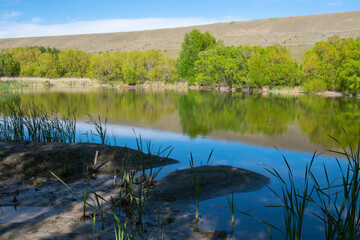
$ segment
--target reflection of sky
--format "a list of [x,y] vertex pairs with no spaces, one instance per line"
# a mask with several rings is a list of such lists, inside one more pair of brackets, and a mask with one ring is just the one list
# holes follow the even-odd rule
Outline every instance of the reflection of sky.
[[[299,187],[303,184],[305,164],[310,162],[312,154],[282,150],[279,151],[274,148],[265,147],[234,142],[218,140],[200,137],[192,138],[182,134],[157,130],[115,125],[108,125],[109,140],[113,144],[116,138],[116,145],[121,146],[127,145],[128,147],[136,148],[136,138],[140,133],[144,143],[150,139],[155,151],[159,147],[163,148],[171,145],[175,148],[169,157],[179,160],[181,163],[165,167],[162,171],[160,177],[167,173],[176,169],[189,168],[190,151],[192,153],[197,165],[202,161],[206,162],[211,149],[215,149],[209,164],[229,165],[252,170],[266,175],[272,177],[263,167],[275,168],[282,176],[288,173],[281,154],[284,154],[289,163],[292,168],[296,183]],[[269,189],[265,188],[254,192],[235,194],[236,209],[245,211],[249,209],[256,208],[253,212],[254,215],[262,219],[266,219],[276,226],[282,226],[282,210],[278,208],[261,208],[261,206],[279,204],[279,201],[274,196]],[[205,201],[200,203],[200,216],[204,222],[200,228],[211,230],[218,229],[230,231],[231,225],[231,215],[229,209],[220,208],[219,206],[227,206],[228,202],[226,196]],[[236,216],[235,233],[235,239],[268,239],[268,231],[266,225],[237,212]],[[319,156],[314,163],[313,168],[314,172],[320,176],[319,181],[323,178],[323,162],[326,162],[329,176],[333,177],[338,176],[337,164],[333,157],[323,156]],[[311,239],[324,235],[317,229],[322,229],[322,224],[309,212],[306,217],[304,225],[304,239]],[[81,132],[91,131],[89,125],[84,123],[78,123],[78,130]],[[281,186],[272,178],[272,183],[270,186],[278,192]],[[281,238],[274,230],[271,234],[275,234],[275,239]],[[86,136],[82,134],[82,141],[87,141]],[[311,211],[314,211],[314,207],[310,206]],[[342,165],[346,162],[342,160]],[[317,231],[313,231],[316,227]]]

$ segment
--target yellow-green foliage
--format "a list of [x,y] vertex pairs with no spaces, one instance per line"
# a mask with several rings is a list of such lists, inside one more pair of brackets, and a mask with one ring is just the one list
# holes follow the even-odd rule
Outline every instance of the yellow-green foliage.
[[42,77],[52,78],[56,78],[60,77],[59,70],[60,70],[58,61],[56,56],[50,53],[42,53],[38,58],[38,75]]
[[178,94],[174,91],[160,92],[152,91],[148,92],[139,90],[140,91],[129,91],[119,92],[118,90],[109,88],[102,88],[100,89],[94,89],[93,91],[86,93],[70,92],[66,93],[62,92],[54,92],[50,95],[45,93],[25,94],[21,96],[21,104],[24,106],[28,106],[33,103],[36,105],[42,105],[49,112],[55,107],[61,116],[67,113],[68,107],[76,108],[76,118],[79,119],[87,120],[87,114],[93,115],[99,115],[103,119],[108,116],[109,122],[130,121],[144,121],[151,122],[156,121],[164,115],[172,115],[176,109]]
[[300,69],[297,63],[290,58],[290,52],[287,48],[275,45],[266,48],[245,46],[233,47],[218,47],[200,52],[198,55],[198,59],[195,63],[196,76],[195,83],[202,85],[214,86],[241,87],[245,85],[260,88],[265,85],[278,86],[299,86],[302,82],[302,77]]
[[62,76],[67,77],[76,77],[78,78],[87,76],[87,72],[90,64],[90,54],[89,54],[77,49],[66,49],[64,50],[63,50],[58,54],[60,71],[61,69],[62,73]]
[[335,90],[351,93],[360,93],[360,37],[356,40],[351,38],[345,39],[341,39],[338,37],[332,37],[326,42],[320,42],[316,43],[312,51],[307,51],[303,61],[302,68],[305,79],[304,88],[308,91]]
[[241,88],[243,86],[248,86],[260,88],[265,85],[296,86],[302,84],[302,75],[299,67],[295,60],[290,59],[290,52],[287,48],[277,45],[264,48],[258,46],[252,47],[248,46],[230,47],[221,46],[209,32],[202,33],[196,29],[185,35],[177,65],[180,77],[186,79],[190,85],[195,84],[210,86],[221,86]]
[[246,81],[246,74],[248,67],[247,60],[243,51],[243,47],[217,47],[217,48],[204,51],[199,53],[199,59],[195,63],[195,68],[197,73],[195,82],[201,85],[224,86],[233,87],[238,87]]
[[113,81],[119,81],[130,84],[143,83],[147,81],[158,81],[173,82],[177,80],[177,75],[175,61],[164,57],[158,50],[149,50],[144,52],[138,51],[122,52],[124,51],[115,51],[110,53],[106,52],[101,53],[91,56],[90,65],[89,76],[100,80],[104,82]]
[[193,83],[196,77],[195,64],[196,61],[199,60],[199,53],[206,50],[216,47],[219,43],[216,41],[215,37],[208,32],[202,33],[197,29],[193,29],[190,33],[186,33],[182,45],[182,49],[180,53],[179,57],[177,61],[177,65],[180,78],[187,80],[191,84]]
[[275,45],[264,48],[257,48],[250,58],[249,63],[248,81],[251,86],[261,87],[266,85],[279,86],[290,86],[292,87],[300,85],[302,82],[301,72],[295,60],[290,59],[290,50],[285,47],[279,45]]
[[248,86],[258,88],[265,86],[302,86],[306,91],[313,92],[328,90],[337,90],[350,93],[360,93],[360,37],[356,41],[351,38],[347,39],[341,39],[338,37],[332,37],[326,42],[318,42],[312,50],[306,52],[301,66],[299,66],[295,60],[291,59],[289,49],[285,47],[278,45],[269,46],[265,48],[258,46],[221,47],[212,35],[208,33],[202,34],[199,30],[195,30],[185,35],[177,65],[180,77],[186,79],[190,85],[196,84],[206,86],[223,86],[240,88],[244,86]]
[[10,52],[4,50],[0,52],[0,76],[7,76],[11,77],[18,76],[20,72],[20,65],[19,61],[16,60]]
[[88,77],[97,79],[104,83],[112,81],[118,81],[131,84],[143,83],[147,81],[158,81],[173,82],[177,80],[177,75],[176,62],[172,59],[167,58],[162,55],[160,51],[154,50],[149,50],[144,52],[138,51],[123,52],[119,51],[107,52],[101,52],[97,54],[92,54],[76,49],[68,49],[62,50],[40,47],[25,47],[21,48],[16,48],[8,49],[9,54],[20,63],[21,68],[20,72],[20,76],[48,77],[48,78],[69,77],[73,77],[77,78]]

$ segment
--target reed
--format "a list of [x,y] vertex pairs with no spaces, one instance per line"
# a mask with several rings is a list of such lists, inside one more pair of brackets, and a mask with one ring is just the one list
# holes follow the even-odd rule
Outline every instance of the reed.
[[[336,157],[337,164],[339,168],[340,178],[330,179],[327,168],[324,163],[323,167],[327,184],[325,186],[321,186],[314,173],[310,172],[312,178],[314,182],[315,191],[317,196],[316,204],[321,213],[322,214],[314,214],[324,222],[325,234],[326,239],[360,239],[360,206],[359,208],[360,198],[360,138],[357,146],[352,145],[345,131],[348,141],[346,145],[340,142],[335,137],[330,137],[342,148],[342,152],[330,150],[330,151],[339,155],[346,159],[347,163],[346,169],[341,167],[340,160]],[[344,146],[350,146],[347,148]]]
[[[136,221],[139,226],[139,238],[143,239],[144,235],[145,219],[144,209],[149,195],[149,192],[152,186],[155,179],[162,169],[163,168],[163,164],[170,155],[173,149],[171,145],[163,149],[162,149],[161,145],[156,151],[152,151],[153,147],[150,141],[146,141],[145,146],[146,144],[147,153],[144,153],[143,142],[140,134],[136,139],[137,147],[139,154],[137,160],[136,158],[137,165],[140,169],[138,177],[137,196],[135,197],[136,211]],[[156,169],[154,167],[156,163],[160,163],[162,165]]]
[[[173,149],[169,147],[163,149],[160,147],[155,152],[151,151],[152,147],[150,142],[145,143],[149,152],[145,153],[139,150],[143,150],[142,138],[137,139],[139,153],[133,156],[134,158],[130,159],[128,148],[125,147],[125,157],[121,173],[122,173],[123,185],[125,188],[125,197],[121,197],[121,189],[119,192],[119,201],[111,200],[112,201],[107,201],[95,192],[90,190],[90,184],[87,185],[85,189],[82,197],[78,196],[68,185],[53,173],[50,173],[67,187],[74,197],[83,202],[83,219],[85,220],[86,209],[89,208],[94,211],[94,216],[98,215],[100,218],[102,227],[104,229],[105,215],[112,217],[115,230],[115,239],[131,239],[135,238],[126,232],[126,225],[128,216],[126,216],[125,223],[121,223],[121,207],[124,203],[129,208],[125,211],[129,212],[134,223],[133,227],[137,231],[136,235],[138,239],[145,239],[145,208],[153,182],[163,167],[163,165],[154,170],[155,163],[163,161],[164,162],[169,156]],[[88,197],[89,192],[95,196],[95,205],[90,203]],[[112,212],[105,211],[101,201],[109,205]],[[136,177],[138,176],[140,180],[136,183]]]
[[0,93],[2,94],[6,94],[22,90],[23,88],[23,84],[19,81],[0,81]]
[[96,120],[92,115],[88,114],[89,119],[91,121],[87,122],[95,127],[96,134],[92,134],[99,137],[101,142],[101,144],[108,144],[108,140],[107,129],[108,118],[106,116],[103,124],[100,116],[99,114]]
[[[115,232],[115,239],[120,240],[128,240],[133,239],[133,236],[127,233],[124,223],[122,223],[120,214],[121,210],[121,203],[117,202],[112,198],[108,201],[93,191],[89,190],[90,185],[86,186],[83,197],[81,197],[74,192],[71,187],[67,184],[55,174],[53,172],[49,172],[58,180],[71,192],[74,197],[83,203],[84,214],[87,206],[94,211],[93,228],[93,233],[95,232],[96,212],[97,210],[103,216],[105,215],[112,218],[113,220]],[[87,197],[89,192],[93,194],[97,200],[95,205],[91,204]],[[103,207],[101,207],[99,199],[101,200],[110,206],[111,212],[105,211]],[[102,216],[101,218],[103,222],[104,221]],[[119,193],[119,194],[121,198],[121,193]]]
[[316,156],[316,150],[309,164],[306,165],[304,176],[304,188],[299,188],[295,182],[293,172],[289,163],[285,156],[282,154],[283,159],[287,169],[287,176],[283,176],[274,168],[266,168],[264,169],[276,179],[277,179],[281,187],[280,192],[276,192],[271,186],[267,186],[269,190],[273,193],[276,198],[280,200],[280,205],[270,205],[264,207],[271,208],[281,208],[283,211],[284,223],[285,223],[284,227],[277,227],[270,222],[253,216],[253,215],[249,213],[257,208],[246,211],[236,210],[239,212],[260,221],[268,226],[269,234],[270,238],[273,239],[270,229],[273,229],[281,233],[286,240],[300,240],[303,236],[303,226],[305,213],[309,203],[314,203],[312,196],[315,189],[311,180],[311,168]]
[[[274,226],[270,222],[257,218],[250,214],[251,210],[245,212],[237,210],[246,215],[254,218],[266,224],[270,230],[274,229],[282,233],[285,239],[303,239],[303,225],[305,213],[309,204],[313,205],[316,210],[312,213],[322,221],[324,228],[324,237],[326,240],[351,239],[351,240],[360,239],[360,209],[359,205],[360,201],[360,138],[357,147],[353,147],[345,131],[349,143],[343,144],[335,138],[331,137],[342,149],[342,151],[329,150],[329,151],[340,155],[346,160],[346,167],[342,167],[341,159],[336,158],[340,177],[330,177],[325,163],[323,163],[323,172],[326,179],[319,179],[318,174],[312,170],[312,166],[317,155],[315,151],[309,164],[307,164],[304,174],[304,184],[302,188],[298,187],[294,180],[292,169],[283,154],[283,158],[288,172],[287,177],[282,176],[273,168],[265,168],[281,185],[281,191],[277,192],[268,186],[272,193],[280,200],[281,204],[276,206],[265,206],[268,207],[279,207],[283,209],[285,226],[284,229]],[[269,230],[270,238],[272,238],[271,231]]]
[[68,110],[68,114],[62,117],[63,118],[58,117],[57,112],[53,110],[48,113],[43,106],[37,106],[33,103],[23,107],[18,104],[5,104],[1,106],[0,133],[0,141],[17,141],[15,142],[23,141],[48,142],[75,142],[76,134],[76,122],[75,111]]
[[231,219],[231,224],[232,222],[231,229],[231,235],[233,235],[234,229],[235,217],[236,205],[234,197],[234,193],[232,193],[231,198],[230,200],[228,196],[227,195],[228,207],[230,209],[231,215],[232,216]]
[[[197,230],[199,219],[199,208],[200,196],[203,183],[204,182],[205,172],[200,169],[200,172],[196,171],[195,168],[193,156],[191,152],[190,153],[190,158],[189,162],[191,171],[193,173],[194,183],[196,194],[196,204],[195,223],[196,228]],[[208,164],[210,160],[214,150],[213,148],[210,153],[207,161],[206,164]],[[200,168],[203,164],[201,159],[200,166]]]

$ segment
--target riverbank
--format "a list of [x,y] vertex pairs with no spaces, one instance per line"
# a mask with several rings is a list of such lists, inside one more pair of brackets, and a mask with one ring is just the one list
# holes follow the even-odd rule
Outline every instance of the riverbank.
[[74,88],[87,87],[92,87],[96,88],[100,87],[104,87],[120,89],[153,89],[157,90],[162,89],[169,89],[181,91],[193,90],[208,91],[233,92],[256,93],[265,95],[269,94],[292,95],[294,96],[299,95],[311,94],[330,98],[337,97],[347,97],[360,98],[360,94],[348,94],[337,91],[326,91],[310,93],[303,91],[301,87],[276,87],[274,88],[264,87],[260,89],[250,87],[236,88],[220,87],[200,86],[188,85],[187,82],[179,82],[170,84],[162,82],[150,82],[142,84],[134,85],[122,84],[114,83],[100,84],[98,80],[87,78],[60,78],[56,79],[33,77],[0,77],[0,81],[15,81],[21,83],[23,87],[36,88],[47,87],[45,88],[58,87],[70,87]]
[[[180,170],[171,172],[162,179],[151,182],[142,180],[141,170],[134,168],[136,160],[140,153],[132,149],[89,143],[49,143],[27,142],[0,142],[0,170],[1,174],[0,183],[0,234],[2,239],[88,239],[89,235],[95,238],[110,239],[114,238],[114,223],[113,216],[106,213],[112,213],[112,201],[121,202],[119,218],[129,234],[136,237],[140,230],[133,215],[137,214],[140,209],[133,210],[126,201],[127,191],[125,175],[127,166],[131,167],[130,175],[137,176],[133,186],[135,207],[141,189],[149,189],[149,194],[143,209],[145,216],[144,229],[144,239],[209,239],[226,239],[227,232],[214,229],[194,231],[195,212],[193,208],[196,199],[193,177],[205,174],[203,191],[201,195],[200,201],[205,201],[217,197],[242,192],[255,191],[270,183],[269,178],[255,172],[230,166],[219,166],[213,165]],[[150,159],[145,161],[146,168],[150,168],[177,163],[175,159],[163,158],[153,158],[147,153],[143,159]],[[71,190],[51,176],[50,171],[54,172],[63,179]],[[88,203],[84,208],[84,201]],[[125,161],[127,157],[131,162]],[[185,184],[179,185],[179,181]],[[152,162],[148,164],[151,158]]]

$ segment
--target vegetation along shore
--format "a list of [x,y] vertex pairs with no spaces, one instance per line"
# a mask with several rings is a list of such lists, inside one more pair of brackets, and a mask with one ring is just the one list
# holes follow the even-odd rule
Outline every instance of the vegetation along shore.
[[351,95],[359,94],[360,80],[360,38],[355,40],[351,38],[341,39],[336,36],[329,38],[327,42],[317,42],[312,50],[308,50],[300,63],[292,59],[289,48],[278,45],[274,45],[266,47],[254,46],[223,46],[222,40],[218,40],[208,32],[203,33],[196,29],[186,34],[182,45],[182,49],[177,60],[165,57],[158,50],[136,51],[118,51],[94,53],[88,53],[78,49],[66,49],[62,50],[37,46],[2,49],[0,56],[0,77],[19,77],[26,78],[30,77],[54,79],[61,78],[74,78],[74,86],[78,80],[85,84],[90,79],[95,79],[100,84],[137,86],[141,85],[148,86],[155,82],[159,82],[167,85],[172,84],[188,85],[191,89],[208,89],[253,91],[322,92],[331,91],[331,96],[335,92]]

